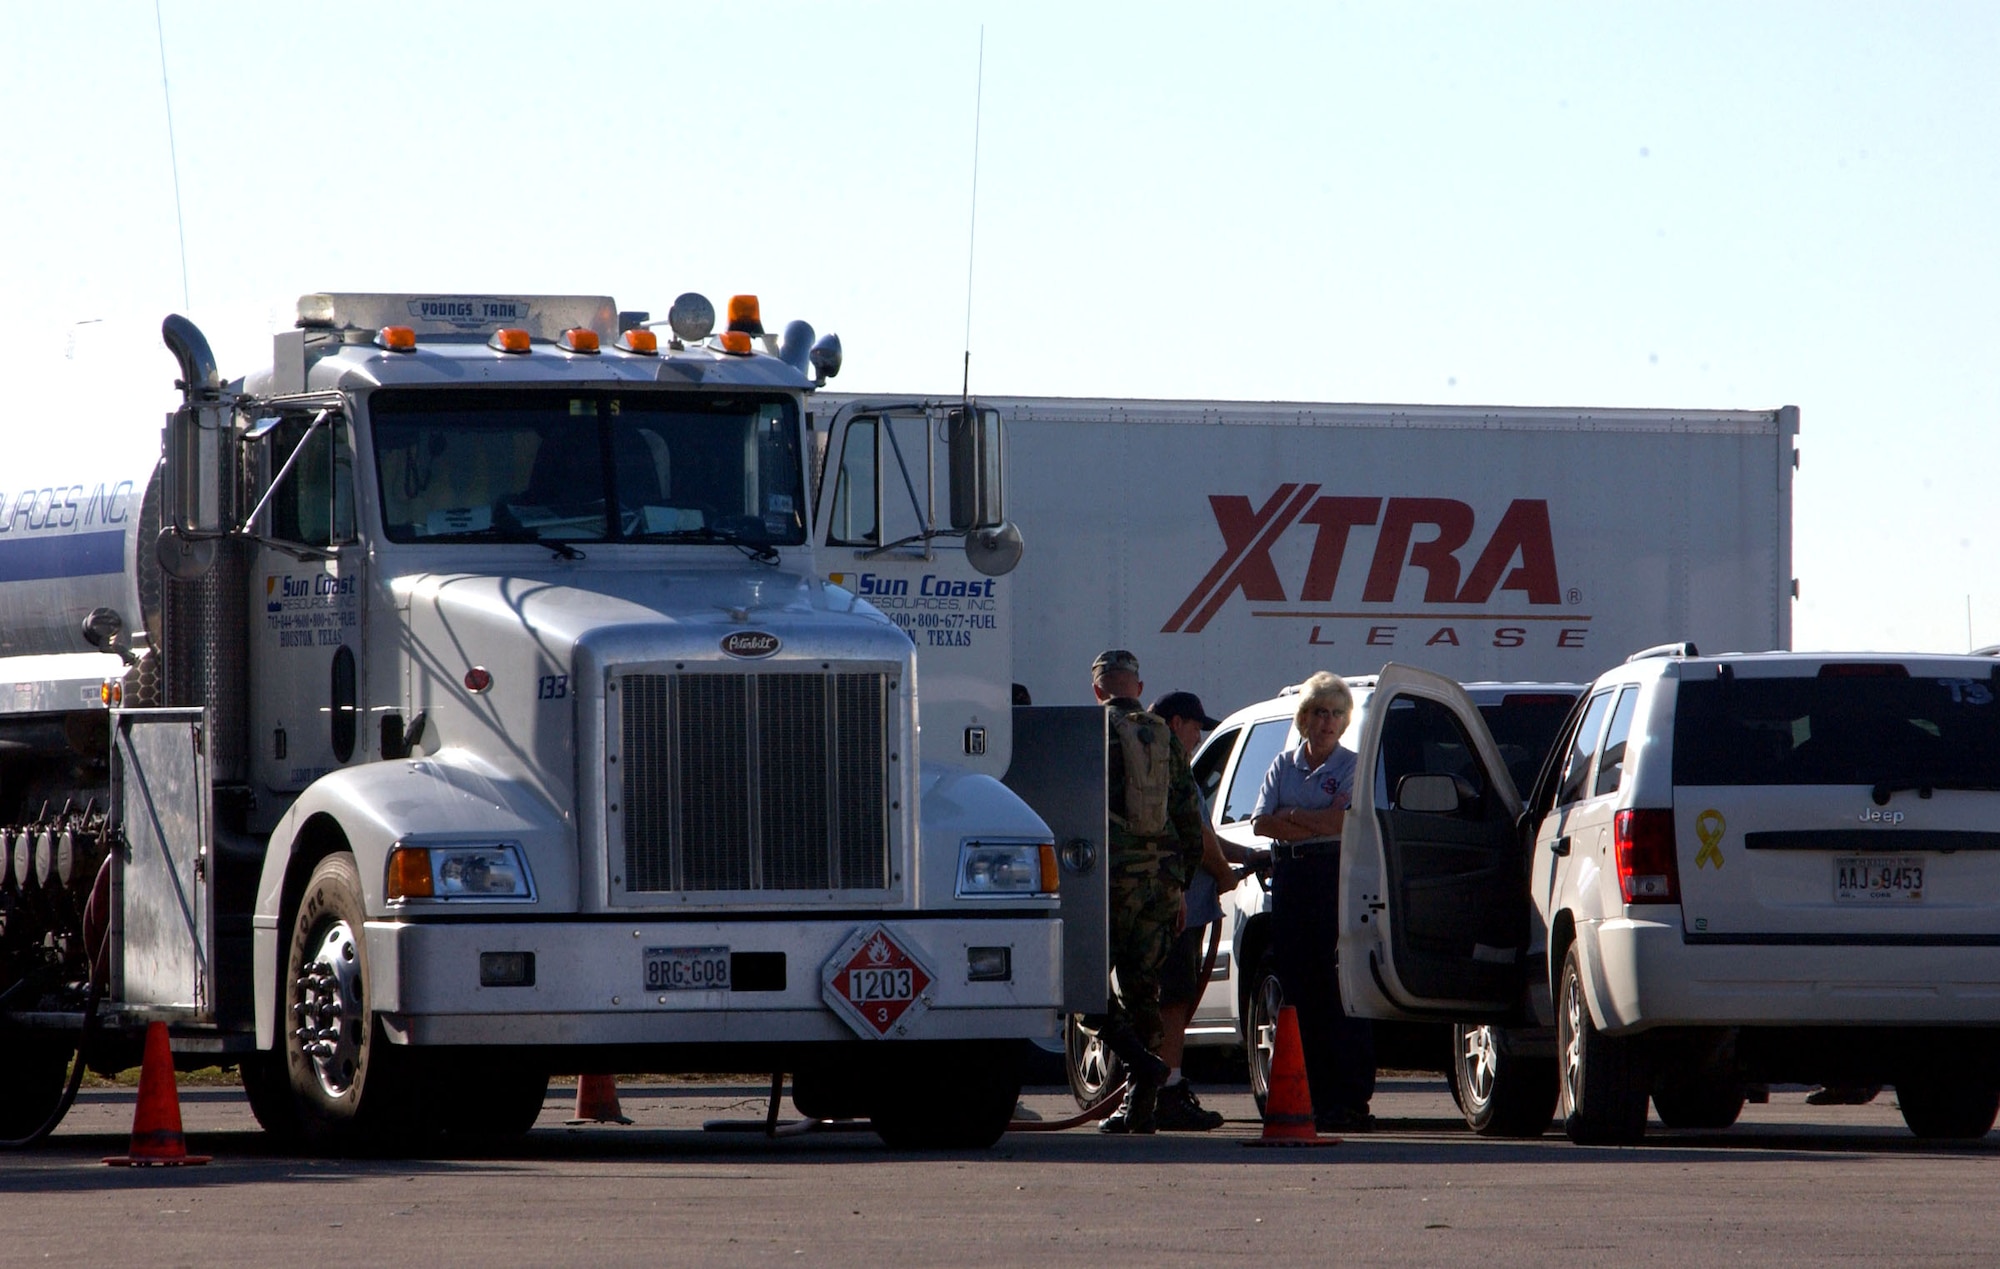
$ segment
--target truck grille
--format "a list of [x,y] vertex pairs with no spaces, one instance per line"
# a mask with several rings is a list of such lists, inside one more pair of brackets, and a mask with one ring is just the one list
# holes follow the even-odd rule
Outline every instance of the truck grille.
[[622,769],[624,889],[627,893],[750,890],[774,891],[883,890],[889,882],[888,679],[881,673],[773,673],[754,674],[631,674],[619,676],[619,752]]

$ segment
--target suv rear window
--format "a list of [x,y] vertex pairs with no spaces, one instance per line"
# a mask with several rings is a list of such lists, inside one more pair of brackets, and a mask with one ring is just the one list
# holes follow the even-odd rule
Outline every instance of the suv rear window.
[[1844,785],[1898,782],[1927,785],[1992,787],[2000,778],[2000,708],[1991,679],[1823,676],[1682,681],[1678,690],[1674,742],[1675,785]]

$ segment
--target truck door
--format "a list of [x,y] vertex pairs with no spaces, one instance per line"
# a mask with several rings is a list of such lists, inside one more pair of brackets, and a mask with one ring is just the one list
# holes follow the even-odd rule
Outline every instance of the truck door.
[[990,409],[965,416],[959,407],[847,405],[830,422],[815,526],[821,566],[828,579],[885,612],[916,644],[923,761],[951,763],[999,777],[1011,761],[1012,647],[1008,577],[982,572],[977,563],[992,567],[969,531],[1002,523],[999,415]]
[[1357,781],[1355,806],[1347,816],[1342,855],[1339,981],[1348,1012],[1372,1018],[1495,1020],[1518,1010],[1529,960],[1530,916],[1518,792],[1477,708],[1456,682],[1406,666],[1390,665],[1380,675],[1361,729],[1359,771],[1372,777]]
[[[257,422],[250,431],[250,457],[264,504],[251,526],[256,542],[250,574],[252,691],[250,712],[253,771],[260,790],[279,795],[296,793],[332,769],[371,757],[361,696],[365,552],[355,539],[350,432],[343,418],[332,412],[285,414]],[[277,811],[290,799],[272,798]]]

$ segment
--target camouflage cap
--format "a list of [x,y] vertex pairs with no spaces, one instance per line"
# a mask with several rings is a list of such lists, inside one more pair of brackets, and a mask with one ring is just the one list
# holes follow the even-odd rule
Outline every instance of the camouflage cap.
[[1111,673],[1127,673],[1136,676],[1140,673],[1139,661],[1135,654],[1128,650],[1120,649],[1112,649],[1103,652],[1093,661],[1092,668],[1093,681],[1100,680]]

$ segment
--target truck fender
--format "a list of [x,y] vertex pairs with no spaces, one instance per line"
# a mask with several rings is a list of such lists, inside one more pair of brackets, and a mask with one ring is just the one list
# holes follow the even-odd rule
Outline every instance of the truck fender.
[[953,900],[962,842],[973,839],[1035,841],[1053,841],[1050,827],[1026,802],[994,777],[943,763],[926,764],[920,778],[919,818],[921,887],[926,904]]
[[[391,847],[402,841],[429,839],[441,842],[505,841],[519,844],[534,883],[536,899],[528,910],[574,912],[577,907],[577,861],[573,820],[523,780],[506,774],[469,750],[448,748],[423,758],[380,762],[333,771],[311,784],[282,816],[269,838],[253,915],[253,966],[258,1048],[269,1049],[276,1043],[278,981],[293,912],[314,866],[327,855],[344,849],[354,856],[362,883],[364,907],[371,921],[393,915],[385,894],[387,860]],[[524,904],[514,901],[506,904],[468,903],[450,910],[468,916],[496,913],[523,914]],[[378,1009],[393,1010],[397,985],[387,973],[384,982],[371,984]]]

